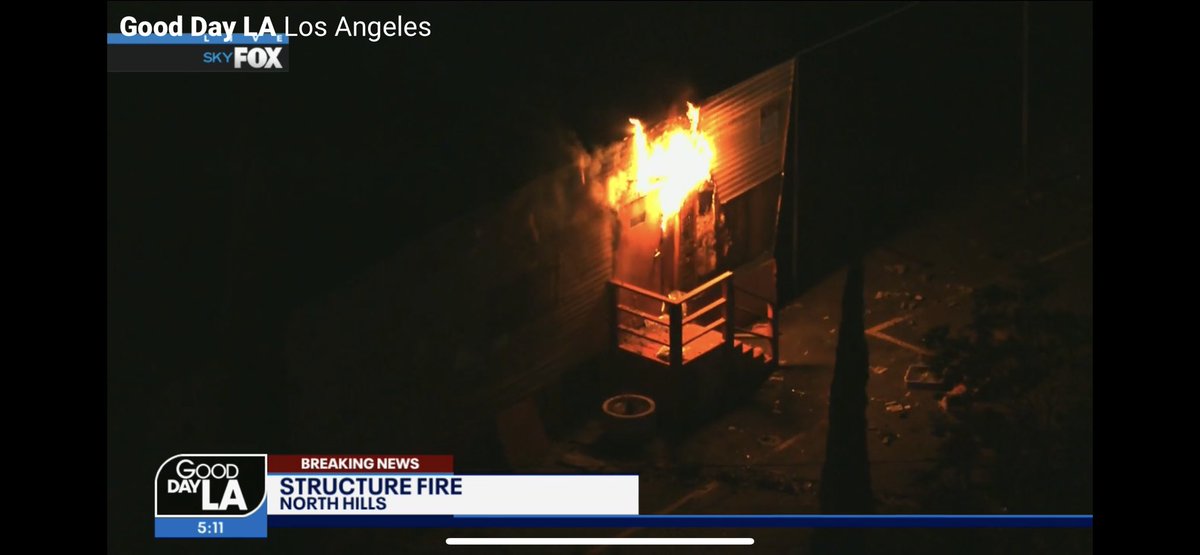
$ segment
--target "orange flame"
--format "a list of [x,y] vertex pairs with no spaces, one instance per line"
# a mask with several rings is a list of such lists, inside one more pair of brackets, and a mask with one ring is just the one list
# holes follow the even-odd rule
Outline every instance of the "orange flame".
[[608,185],[609,202],[614,207],[632,200],[657,193],[657,214],[660,219],[660,226],[665,234],[667,221],[678,213],[686,197],[710,179],[715,150],[709,136],[700,131],[700,109],[689,102],[687,114],[689,122],[688,128],[678,124],[667,128],[661,135],[651,140],[647,137],[644,127],[638,119],[631,118],[632,129],[631,150],[629,167],[610,178]]

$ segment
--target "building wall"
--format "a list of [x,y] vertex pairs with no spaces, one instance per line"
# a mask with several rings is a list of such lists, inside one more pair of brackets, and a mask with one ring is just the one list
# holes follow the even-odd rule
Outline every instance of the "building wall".
[[525,187],[505,202],[449,224],[380,263],[362,277],[296,313],[289,331],[288,347],[290,416],[305,444],[332,452],[391,448],[457,450],[490,425],[488,420],[503,407],[531,393],[562,369],[576,365],[605,348],[607,335],[605,293],[611,269],[611,231],[606,215],[597,210],[573,171],[565,170]]
[[[476,453],[483,459],[495,454],[496,416],[515,403],[542,392],[540,406],[552,420],[570,409],[547,407],[560,391],[605,381],[602,358],[608,351],[610,337],[607,280],[614,275],[614,212],[595,201],[576,168],[564,168],[526,186],[500,204],[482,209],[435,230],[383,261],[352,282],[296,312],[288,333],[286,387],[296,443],[324,452],[388,451]],[[720,201],[736,210],[728,222],[739,247],[723,267],[768,259],[772,249],[787,126],[792,70],[789,61],[711,98],[704,104],[706,127],[716,129],[717,159],[713,175]]]

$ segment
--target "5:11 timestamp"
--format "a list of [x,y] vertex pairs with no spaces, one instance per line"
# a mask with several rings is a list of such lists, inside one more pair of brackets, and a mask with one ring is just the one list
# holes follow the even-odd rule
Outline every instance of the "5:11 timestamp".
[[201,535],[219,535],[224,533],[224,521],[213,521],[209,522],[203,521],[197,521],[197,533]]

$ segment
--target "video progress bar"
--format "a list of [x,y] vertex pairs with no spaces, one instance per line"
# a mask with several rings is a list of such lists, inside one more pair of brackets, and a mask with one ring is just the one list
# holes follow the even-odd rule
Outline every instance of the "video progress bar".
[[627,538],[607,537],[585,538],[560,537],[522,538],[509,537],[507,538],[447,537],[446,545],[463,546],[471,545],[476,546],[693,546],[704,545],[725,546],[754,545],[754,539],[749,537],[741,538],[672,537],[668,538]]

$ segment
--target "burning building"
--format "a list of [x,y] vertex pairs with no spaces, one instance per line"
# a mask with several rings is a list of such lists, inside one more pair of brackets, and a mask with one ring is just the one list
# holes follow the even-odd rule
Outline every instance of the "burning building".
[[[792,109],[795,60],[789,60],[711,97],[688,105],[687,113],[652,126],[632,118],[629,138],[578,166],[561,168],[526,186],[502,202],[473,212],[410,244],[350,284],[296,312],[288,334],[290,418],[305,435],[296,440],[310,450],[386,452],[401,444],[408,450],[487,455],[500,449],[511,455],[539,450],[529,433],[506,433],[506,427],[542,427],[551,433],[599,409],[599,399],[616,392],[637,391],[656,399],[663,414],[681,421],[719,405],[725,392],[752,387],[778,363],[776,248]],[[532,447],[512,448],[514,442],[533,441]]]

